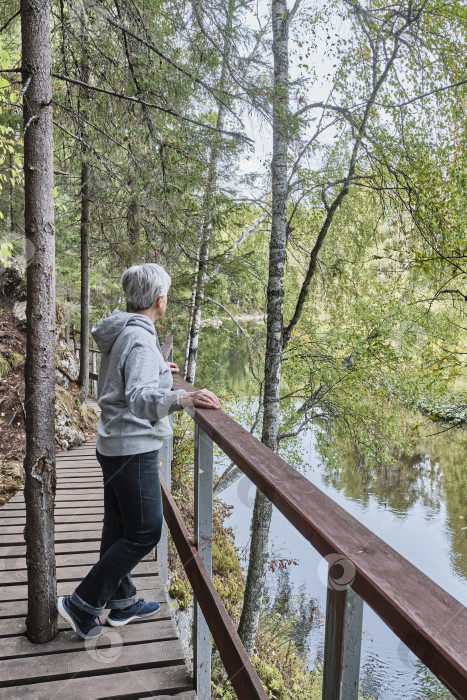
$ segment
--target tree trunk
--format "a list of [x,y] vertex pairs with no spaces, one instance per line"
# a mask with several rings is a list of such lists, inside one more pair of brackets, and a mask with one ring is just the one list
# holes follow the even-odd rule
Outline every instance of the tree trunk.
[[194,278],[190,303],[190,310],[185,353],[184,374],[184,378],[187,379],[189,358],[190,353],[191,337],[192,330],[194,319],[196,299],[197,284],[197,280],[199,268],[200,250],[200,245],[198,245],[197,253],[194,268]]
[[[81,177],[81,225],[80,229],[81,247],[81,299],[80,332],[80,370],[78,383],[80,390],[80,400],[83,404],[87,398],[89,390],[89,369],[90,357],[89,346],[90,308],[90,209],[91,205],[90,196],[90,167],[88,163],[88,151],[83,138],[81,149],[82,156]],[[87,20],[86,11],[83,7],[81,18],[82,55],[81,72],[81,80],[89,84],[89,64],[87,44]],[[83,88],[81,99],[86,103],[88,98],[87,88]],[[86,120],[87,116],[84,108],[81,113]],[[80,130],[84,132],[84,127]]]
[[81,281],[80,352],[80,372],[79,376],[80,398],[82,403],[86,401],[88,395],[89,383],[89,363],[90,359],[89,344],[90,309],[90,207],[89,184],[89,166],[86,160],[83,160],[81,174]]
[[[138,248],[140,241],[140,205],[138,195],[132,195],[127,212],[127,229],[129,242],[134,247]],[[132,187],[132,183],[130,183],[130,187]]]
[[25,477],[26,525],[25,529],[28,594],[27,633],[30,640],[37,643],[49,642],[57,633],[55,554],[54,547],[54,503],[56,484],[54,433],[55,375],[55,310],[53,142],[51,64],[50,0],[21,0],[21,11],[23,86],[25,97],[23,105],[25,193],[25,232],[35,253],[27,269],[27,341],[25,375],[26,440]]
[[[262,432],[262,442],[276,452],[279,421],[280,380],[281,374],[284,285],[284,271],[286,255],[287,231],[287,140],[288,90],[288,14],[286,0],[272,0],[273,53],[274,57],[273,147],[272,164],[272,217],[269,256],[269,272],[267,296],[267,335],[264,382],[264,408]],[[262,602],[268,555],[268,540],[273,504],[257,489],[252,522],[252,535],[249,558],[249,564],[242,612],[238,632],[248,654],[252,655],[257,634]]]
[[14,170],[14,154],[10,154],[9,159],[10,176],[9,195],[9,230],[12,232],[16,231],[16,223],[14,203],[14,198],[15,188],[13,176]]
[[[193,384],[195,380],[202,310],[204,304],[205,290],[208,274],[209,253],[212,230],[212,222],[217,184],[217,170],[221,154],[221,143],[217,142],[211,147],[207,181],[203,200],[201,213],[199,254],[195,266],[195,280],[190,313],[190,322],[187,345],[185,368],[185,378],[189,383]],[[234,4],[231,0],[228,6],[226,23],[224,31],[225,37],[221,73],[219,83],[219,90],[222,91],[225,87],[227,76],[227,70],[232,48],[232,27]],[[226,113],[226,106],[223,101],[218,103],[217,128],[223,131]]]

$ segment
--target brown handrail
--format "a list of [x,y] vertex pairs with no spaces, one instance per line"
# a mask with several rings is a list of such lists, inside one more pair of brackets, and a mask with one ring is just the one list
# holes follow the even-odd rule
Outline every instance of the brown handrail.
[[[221,410],[194,409],[193,419],[269,499],[322,556],[338,553],[352,564],[355,571],[352,587],[395,633],[456,697],[462,700],[467,699],[467,608],[458,601],[346,511]],[[175,375],[174,389],[194,390],[192,386]],[[167,338],[163,348],[170,346],[171,339]]]
[[162,477],[160,479],[162,491],[164,517],[193,590],[216,644],[230,680],[238,697],[250,700],[267,700],[267,696],[218,593],[215,589],[208,571],[195,545],[191,539],[178,508]]

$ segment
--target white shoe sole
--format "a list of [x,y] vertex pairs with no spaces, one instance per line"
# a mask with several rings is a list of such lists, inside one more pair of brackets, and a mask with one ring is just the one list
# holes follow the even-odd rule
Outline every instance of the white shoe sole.
[[57,609],[62,618],[69,623],[72,628],[78,636],[85,640],[92,639],[97,639],[102,633],[102,628],[98,635],[87,636],[82,632],[79,629],[71,616],[66,609],[63,603],[64,596],[58,598],[57,605]]
[[136,619],[141,619],[150,617],[159,613],[161,608],[160,607],[153,612],[143,615],[135,615],[128,619],[124,620],[113,620],[108,616],[106,622],[110,625],[114,627],[121,626],[127,624]]

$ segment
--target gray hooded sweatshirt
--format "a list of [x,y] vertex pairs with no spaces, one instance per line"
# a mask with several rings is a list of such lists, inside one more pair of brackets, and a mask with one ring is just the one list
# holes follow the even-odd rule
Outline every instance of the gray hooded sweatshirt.
[[91,331],[101,353],[101,361],[97,388],[98,402],[101,412],[98,423],[97,449],[102,455],[111,456],[137,454],[159,449],[164,439],[173,434],[167,415],[182,408],[179,403],[180,390],[172,391],[172,374],[163,359],[153,322],[143,314],[123,312],[117,309],[109,316],[100,320]]

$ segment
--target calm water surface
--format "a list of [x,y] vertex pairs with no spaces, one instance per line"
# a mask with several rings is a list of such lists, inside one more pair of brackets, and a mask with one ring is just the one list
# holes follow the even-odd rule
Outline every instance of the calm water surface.
[[[446,433],[420,439],[411,456],[384,473],[367,475],[351,456],[344,457],[338,468],[329,469],[318,450],[314,431],[302,436],[298,447],[302,463],[301,472],[335,501],[461,602],[467,606],[467,431],[451,430]],[[416,700],[452,697],[366,604],[364,608],[361,672],[361,690],[379,700]],[[207,384],[215,391],[234,391],[238,396],[225,407],[241,423],[248,392],[248,370],[243,339],[235,333],[204,328],[200,347],[209,348],[209,356],[201,356],[197,384]],[[326,596],[325,575],[321,557],[274,507],[270,536],[270,557],[292,559],[295,563],[288,567],[292,596],[298,597],[302,586],[318,603],[321,618],[324,614]],[[222,500],[234,507],[229,522],[235,534],[237,547],[246,551],[249,544],[251,518],[255,488],[245,475],[221,493]],[[311,668],[322,662],[325,627],[318,622],[308,635],[308,661]],[[271,592],[278,588],[278,573],[269,572],[267,584]],[[224,456],[218,456],[216,468],[220,475],[228,463]],[[440,427],[428,424],[427,433],[435,432]]]

